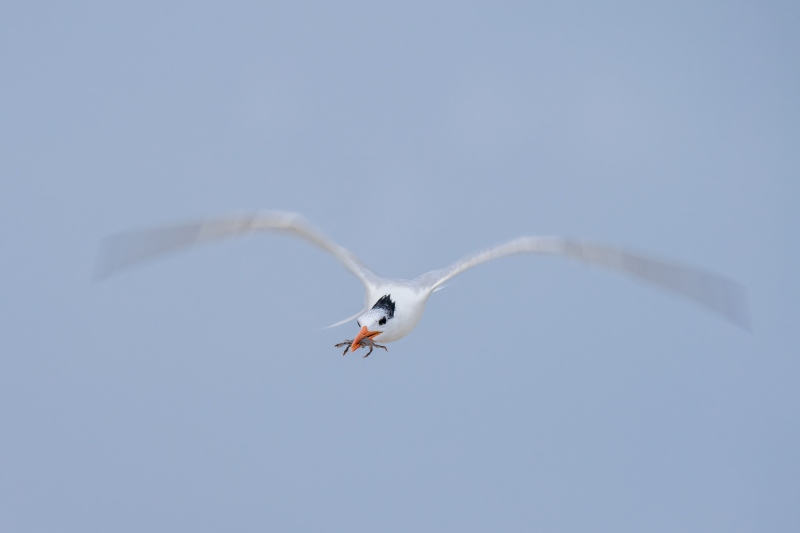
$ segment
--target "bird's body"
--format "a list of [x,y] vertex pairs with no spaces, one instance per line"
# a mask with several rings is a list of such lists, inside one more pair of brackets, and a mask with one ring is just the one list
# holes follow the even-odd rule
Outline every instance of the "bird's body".
[[410,333],[416,326],[422,317],[428,297],[432,293],[425,288],[417,285],[408,280],[380,278],[374,287],[367,291],[366,300],[367,306],[371,307],[386,295],[395,306],[393,317],[385,323],[385,328],[380,335],[380,340],[383,344],[396,341]]
[[356,318],[361,329],[356,338],[336,345],[340,347],[348,344],[351,351],[364,347],[386,348],[381,343],[395,342],[410,333],[419,323],[429,296],[455,275],[484,262],[508,255],[527,253],[558,255],[620,271],[674,292],[744,327],[748,326],[748,313],[745,292],[741,286],[717,275],[671,264],[617,249],[558,237],[523,237],[468,256],[445,268],[428,272],[413,280],[383,278],[376,275],[350,252],[322,235],[300,215],[285,212],[265,211],[260,213],[229,216],[188,224],[119,235],[108,240],[101,255],[102,262],[98,274],[103,276],[148,258],[192,245],[257,231],[285,232],[304,239],[332,254],[363,283],[365,290],[365,307],[361,312],[333,325],[339,325]]

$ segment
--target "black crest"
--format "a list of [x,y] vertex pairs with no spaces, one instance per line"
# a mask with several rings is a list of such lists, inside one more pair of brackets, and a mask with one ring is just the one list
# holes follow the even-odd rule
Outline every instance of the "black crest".
[[395,309],[395,302],[391,299],[391,295],[384,295],[379,299],[373,307],[373,309],[380,309],[384,310],[390,320],[393,317]]

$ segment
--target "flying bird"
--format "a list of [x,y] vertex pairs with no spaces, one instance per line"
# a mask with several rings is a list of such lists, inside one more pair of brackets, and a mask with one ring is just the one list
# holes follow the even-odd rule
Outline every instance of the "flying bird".
[[376,348],[387,349],[385,345],[407,336],[420,321],[429,297],[449,280],[460,273],[485,262],[510,255],[531,253],[561,256],[618,271],[671,291],[710,310],[737,325],[748,329],[749,317],[746,293],[742,286],[715,274],[673,264],[614,248],[562,237],[540,236],[525,236],[469,255],[444,268],[427,272],[412,280],[383,278],[374,273],[349,251],[327,238],[299,214],[279,211],[263,211],[208,219],[192,223],[121,234],[108,238],[101,247],[96,275],[103,277],[144,260],[190,246],[255,232],[280,232],[299,237],[328,252],[361,281],[365,289],[365,306],[361,311],[329,327],[339,326],[355,318],[360,329],[354,337],[334,346],[344,349],[343,355],[361,348],[369,348],[365,358]]

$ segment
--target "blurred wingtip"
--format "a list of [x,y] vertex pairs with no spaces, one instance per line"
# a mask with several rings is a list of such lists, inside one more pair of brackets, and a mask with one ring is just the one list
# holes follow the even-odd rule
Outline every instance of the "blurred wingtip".
[[337,327],[342,325],[358,317],[365,312],[366,308],[342,320],[328,326],[326,326],[322,329],[329,329]]
[[109,238],[105,238],[100,244],[95,257],[94,264],[90,279],[90,282],[95,283],[102,281],[108,278],[114,271],[113,265],[111,259],[111,255],[109,250],[110,246]]
[[708,295],[711,297],[704,302],[708,307],[726,319],[731,323],[752,334],[752,320],[747,289],[742,285],[736,282],[725,279],[719,279],[715,285],[715,290]]
[[103,239],[99,245],[92,278],[93,281],[100,281],[139,263],[145,262],[167,253],[176,251],[198,241],[199,234],[203,231],[204,226],[202,222],[196,223],[123,233],[112,235]]
[[732,307],[733,312],[731,318],[735,324],[752,334],[753,330],[752,316],[747,291],[743,286],[740,286],[738,292],[736,305]]
[[112,236],[104,238],[98,247],[91,279],[92,282],[100,282],[110,277],[119,271],[124,269],[137,261],[138,257],[134,254],[132,254],[130,248],[126,246],[124,240],[117,236]]

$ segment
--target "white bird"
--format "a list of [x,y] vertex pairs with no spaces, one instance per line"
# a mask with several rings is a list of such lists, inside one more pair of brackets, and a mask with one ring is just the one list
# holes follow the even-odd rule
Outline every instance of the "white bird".
[[479,264],[508,255],[527,253],[558,255],[620,271],[674,292],[745,328],[749,325],[749,314],[745,290],[738,284],[717,275],[656,260],[618,249],[560,237],[524,237],[472,254],[442,269],[430,271],[412,280],[382,278],[375,274],[350,252],[324,236],[299,214],[289,212],[263,211],[251,214],[241,214],[204,220],[187,224],[122,234],[109,238],[101,249],[97,277],[103,277],[145,259],[182,248],[237,235],[265,231],[288,233],[306,240],[331,254],[361,281],[365,288],[365,308],[354,315],[329,327],[335,327],[356,318],[360,329],[355,338],[336,345],[345,348],[344,353],[365,347],[369,347],[368,357],[374,347],[387,348],[382,343],[394,342],[409,334],[421,320],[428,297],[454,276]]

